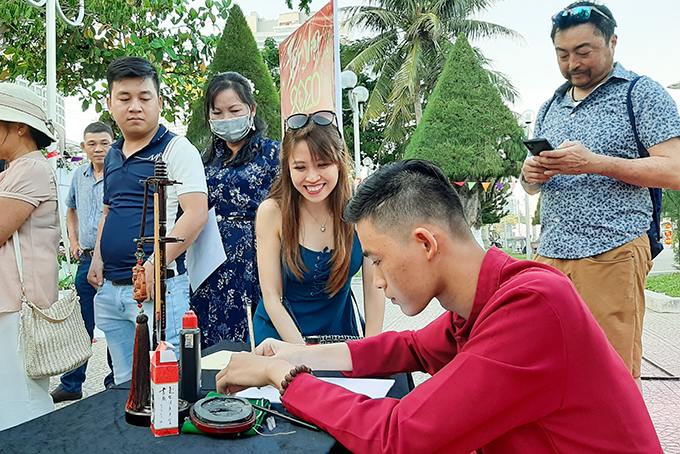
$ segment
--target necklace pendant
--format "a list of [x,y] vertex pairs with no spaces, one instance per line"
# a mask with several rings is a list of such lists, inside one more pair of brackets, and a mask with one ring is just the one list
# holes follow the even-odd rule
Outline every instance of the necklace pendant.
[[320,230],[322,233],[326,231],[326,228],[323,224],[320,228]]

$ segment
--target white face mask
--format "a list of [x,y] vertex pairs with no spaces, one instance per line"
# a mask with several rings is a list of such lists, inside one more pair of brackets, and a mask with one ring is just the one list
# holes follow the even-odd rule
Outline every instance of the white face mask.
[[235,143],[240,141],[246,137],[251,127],[251,117],[250,112],[247,115],[240,117],[216,120],[209,120],[211,131],[217,136],[229,143]]

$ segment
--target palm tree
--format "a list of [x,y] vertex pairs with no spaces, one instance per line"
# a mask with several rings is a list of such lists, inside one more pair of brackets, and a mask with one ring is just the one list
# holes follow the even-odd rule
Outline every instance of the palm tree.
[[[421,120],[424,102],[433,89],[442,70],[449,50],[457,35],[462,33],[470,39],[501,36],[521,40],[521,35],[503,26],[469,18],[493,5],[498,0],[368,0],[368,5],[347,7],[342,9],[346,16],[345,26],[362,29],[375,35],[360,42],[361,51],[348,63],[347,68],[359,73],[365,70],[377,74],[376,85],[368,100],[363,121],[365,126],[371,120],[385,121],[385,139],[397,143],[402,142]],[[497,85],[504,99],[512,100],[517,94],[503,74],[490,71],[490,77]]]

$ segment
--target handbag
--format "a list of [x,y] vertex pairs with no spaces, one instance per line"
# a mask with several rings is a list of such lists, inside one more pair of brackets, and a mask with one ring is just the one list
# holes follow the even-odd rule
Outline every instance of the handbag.
[[92,354],[92,342],[83,320],[78,297],[73,284],[69,290],[60,293],[60,298],[47,309],[40,309],[26,297],[18,231],[13,234],[15,254],[21,285],[21,295],[22,307],[20,315],[20,336],[25,356],[25,367],[27,376],[32,379],[39,379],[61,374],[72,370],[85,364]]

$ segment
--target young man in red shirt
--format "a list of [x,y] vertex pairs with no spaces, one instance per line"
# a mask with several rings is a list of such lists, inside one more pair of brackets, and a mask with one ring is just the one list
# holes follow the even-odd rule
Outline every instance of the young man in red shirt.
[[[384,166],[365,181],[345,209],[344,220],[356,224],[364,254],[375,264],[375,285],[408,316],[418,314],[435,298],[448,311],[422,330],[387,333],[348,343],[308,347],[267,340],[257,347],[256,354],[234,354],[229,365],[217,375],[217,391],[228,393],[252,386],[272,385],[280,389],[284,406],[293,414],[323,428],[354,453],[426,453],[439,452],[467,454],[480,448],[484,454],[557,453],[662,453],[654,427],[633,378],[567,277],[549,266],[529,261],[518,261],[495,248],[485,251],[476,243],[468,227],[458,195],[438,166],[423,160],[407,160]],[[341,370],[353,377],[377,377],[422,370],[433,376],[402,399],[372,399],[316,379],[300,365],[323,370]]]

